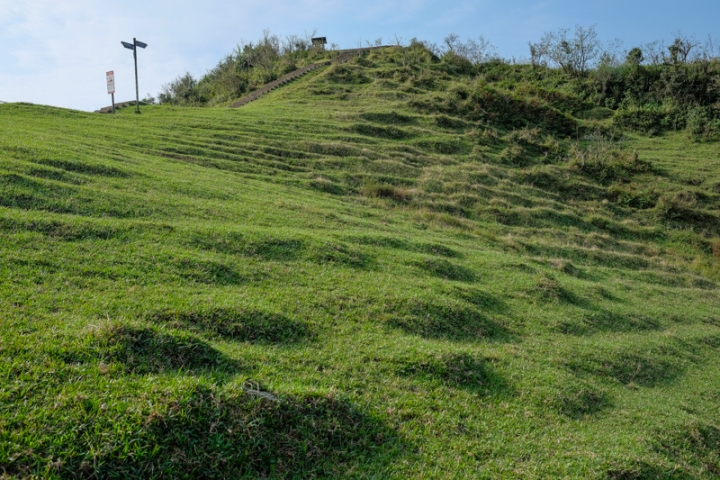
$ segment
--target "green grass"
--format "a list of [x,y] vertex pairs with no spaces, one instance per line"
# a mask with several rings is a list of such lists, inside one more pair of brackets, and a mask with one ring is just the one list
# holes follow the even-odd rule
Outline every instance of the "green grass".
[[23,104],[0,105],[0,473],[10,477],[349,478],[716,478],[720,469],[720,367],[719,259],[720,160],[716,143],[692,143],[683,132],[651,138],[630,134],[621,144],[574,140],[557,131],[569,121],[588,131],[609,120],[582,120],[539,103],[512,103],[518,111],[551,123],[525,126],[497,117],[481,119],[443,102],[468,81],[393,65],[391,52],[375,52],[346,66],[323,68],[239,110],[145,107],[142,114],[99,115]]

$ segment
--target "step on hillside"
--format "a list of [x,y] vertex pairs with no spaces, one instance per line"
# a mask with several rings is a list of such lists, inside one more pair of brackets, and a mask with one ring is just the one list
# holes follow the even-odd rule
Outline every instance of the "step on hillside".
[[295,79],[300,77],[321,67],[329,65],[333,63],[343,63],[349,60],[355,56],[378,48],[387,48],[385,47],[368,47],[340,51],[340,53],[333,61],[311,64],[289,73],[276,80],[265,85],[259,89],[254,91],[238,101],[230,105],[230,108],[238,108],[247,104],[257,99],[279,87],[284,85]]

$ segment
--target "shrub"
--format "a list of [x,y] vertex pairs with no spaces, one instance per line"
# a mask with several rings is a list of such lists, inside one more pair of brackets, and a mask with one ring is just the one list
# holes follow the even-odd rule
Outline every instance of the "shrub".
[[568,154],[568,158],[571,168],[602,183],[608,183],[618,181],[628,181],[632,176],[642,173],[646,173],[652,171],[652,165],[648,162],[639,158],[637,152],[627,152],[620,149],[616,143],[608,140],[603,137],[599,137],[585,149],[576,144],[572,146]]
[[691,138],[695,140],[700,140],[717,136],[720,132],[720,119],[714,119],[711,108],[706,107],[696,106],[689,111],[687,117],[687,129]]
[[686,124],[686,117],[678,107],[666,105],[664,106],[651,105],[643,107],[633,107],[628,109],[618,110],[615,114],[614,121],[618,126],[645,133],[652,135],[657,135],[666,130],[678,130],[684,128]]

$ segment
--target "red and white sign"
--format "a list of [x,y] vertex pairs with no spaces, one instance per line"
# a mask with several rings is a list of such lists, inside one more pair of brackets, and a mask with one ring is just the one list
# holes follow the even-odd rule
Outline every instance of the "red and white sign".
[[107,90],[108,94],[114,94],[115,92],[114,75],[114,71],[110,71],[106,73],[107,81]]

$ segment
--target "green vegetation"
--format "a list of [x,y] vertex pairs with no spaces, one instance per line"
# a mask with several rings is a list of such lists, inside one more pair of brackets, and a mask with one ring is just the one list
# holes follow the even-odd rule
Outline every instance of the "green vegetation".
[[621,120],[626,107],[598,103],[587,89],[596,74],[490,61],[474,64],[458,54],[437,55],[417,41],[411,47],[380,49],[316,71],[240,109],[146,106],[141,114],[100,115],[22,104],[0,105],[0,387],[0,474],[12,478],[154,478],[480,478],[711,479],[720,474],[720,359],[720,314],[716,303],[720,276],[720,155],[712,136],[697,137],[688,126],[646,134]]

